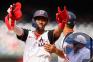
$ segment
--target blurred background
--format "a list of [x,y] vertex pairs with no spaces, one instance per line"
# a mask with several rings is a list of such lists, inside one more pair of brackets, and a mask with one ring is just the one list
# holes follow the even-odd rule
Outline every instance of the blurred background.
[[[7,10],[10,5],[14,3],[19,1],[20,2],[22,3],[22,11],[23,15],[19,22],[17,22],[17,26],[23,28],[34,30],[34,29],[31,25],[31,20],[33,19],[31,19],[35,10],[42,9],[46,10],[48,12],[49,18],[50,19],[49,23],[46,27],[46,31],[48,29],[52,29],[54,28],[56,23],[55,20],[55,15],[57,11],[57,7],[60,6],[61,8],[61,9],[65,6],[66,6],[68,10],[73,12],[75,13],[77,17],[77,21],[76,25],[74,29],[77,32],[83,32],[87,34],[93,38],[93,0],[0,0],[0,62],[22,62],[22,57],[25,44],[25,43],[21,41],[16,38],[16,34],[13,32],[12,31],[8,31],[8,30],[4,23],[4,18],[7,14]],[[56,59],[53,59],[53,62],[58,62],[56,61],[57,59],[55,56],[55,55],[52,57]]]

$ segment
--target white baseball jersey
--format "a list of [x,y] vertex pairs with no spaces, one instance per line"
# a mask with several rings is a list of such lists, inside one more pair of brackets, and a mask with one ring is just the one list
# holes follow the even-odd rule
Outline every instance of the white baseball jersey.
[[[62,33],[59,39],[55,42],[55,46],[59,49],[63,51],[64,51],[67,45],[71,45],[69,44],[66,42],[64,42],[64,40],[66,36],[65,37],[63,33]],[[58,62],[64,62],[65,60],[65,59],[58,56]],[[68,36],[70,33],[67,34],[67,35]]]
[[47,33],[49,32],[44,32],[46,33],[42,34],[37,40],[35,34],[31,31],[30,30],[26,41],[26,45],[24,53],[24,57],[23,58],[24,60],[22,61],[27,62],[50,62],[50,53],[45,51],[44,47],[43,47],[46,42],[50,43],[49,42]]
[[[55,42],[55,46],[59,49],[63,51],[64,50],[62,46],[63,46],[63,41],[65,37],[63,33],[62,33],[59,39]],[[58,62],[64,62],[65,59],[58,56]],[[65,46],[65,43],[64,44]]]
[[44,32],[42,35],[41,34],[37,40],[36,36],[33,31],[28,31],[28,35],[26,40],[26,44],[23,57],[23,62],[50,62],[51,55],[50,57],[51,54],[49,52],[45,51],[44,47],[43,47],[45,43],[50,43],[48,39],[48,33],[49,31]]

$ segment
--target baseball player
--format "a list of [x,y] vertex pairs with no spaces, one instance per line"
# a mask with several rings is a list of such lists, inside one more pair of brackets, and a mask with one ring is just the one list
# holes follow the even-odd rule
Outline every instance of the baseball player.
[[[45,31],[44,29],[47,24],[49,19],[48,20],[48,15],[46,11],[42,10],[37,10],[34,14],[32,19],[34,24],[31,24],[37,29],[34,31],[28,30],[20,28],[15,25],[14,24],[14,28],[13,26],[12,29],[16,34],[18,39],[19,39],[25,42],[26,44],[24,51],[23,60],[23,62],[50,62],[50,60],[51,54],[44,49],[44,45],[47,43],[53,44],[59,37],[64,28],[64,27],[68,20],[68,14],[66,10],[66,8],[64,11],[59,13],[58,15],[62,15],[63,16],[58,18],[60,19],[58,21],[57,19],[58,25],[55,29],[49,31]],[[16,14],[19,15],[21,14],[16,12],[18,11],[16,10],[17,11],[12,11],[16,8],[12,9],[9,13],[10,14],[11,12],[11,18],[9,15],[5,17],[5,21],[6,20],[12,21],[13,19],[13,21],[16,20]],[[53,39],[53,41],[50,40]],[[64,15],[65,13],[65,17]]]
[[68,55],[68,59],[69,57],[70,62],[88,62],[88,61],[90,58],[90,50],[86,47],[87,41],[87,39],[82,35],[76,35],[78,36],[74,36],[76,37],[74,38],[72,43],[73,45],[73,51],[71,51]]
[[[59,57],[58,58],[58,62],[88,62],[88,61],[90,58],[90,51],[88,48],[87,49],[85,45],[87,44],[87,40],[84,36],[79,34],[76,36],[75,34],[74,38],[75,36],[74,40],[73,38],[70,40],[72,44],[68,44],[67,42],[64,42],[66,39],[67,38],[70,36],[71,33],[72,35],[76,32],[73,32],[73,28],[75,23],[76,17],[72,12],[68,12],[70,13],[68,14],[72,16],[72,19],[69,20],[67,24],[66,24],[62,34],[63,37],[59,37],[61,38],[59,39],[63,41],[56,41],[55,45],[47,44],[45,46],[46,51],[54,53],[58,55]],[[67,55],[64,54],[64,48],[66,47],[70,47],[74,50],[72,51]]]
[[[55,45],[47,44],[45,46],[46,51],[54,53],[58,55],[58,62],[64,62],[65,60],[68,61],[68,59],[65,54],[64,51],[65,48],[68,47],[72,47],[72,45],[71,45],[66,42],[64,42],[65,38],[72,33],[73,33],[73,29],[76,22],[76,17],[74,13],[69,11],[68,12],[69,16],[69,20],[65,26],[62,34],[61,33],[61,37],[58,39],[59,40],[55,42]],[[56,15],[56,17],[57,17],[57,16]]]

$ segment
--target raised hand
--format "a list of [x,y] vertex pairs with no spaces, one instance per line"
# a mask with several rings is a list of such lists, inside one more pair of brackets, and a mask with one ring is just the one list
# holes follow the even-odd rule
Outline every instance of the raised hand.
[[15,21],[17,21],[21,18],[22,14],[21,9],[21,4],[22,3],[18,2],[16,3],[12,5],[11,4],[7,11],[8,13],[8,14],[5,18],[5,23],[8,29],[11,30],[13,29],[15,25]]
[[57,23],[59,23],[66,22],[66,24],[69,18],[68,12],[65,6],[64,5],[64,10],[60,10],[62,9],[59,7],[58,8],[58,12],[56,14],[56,19]]

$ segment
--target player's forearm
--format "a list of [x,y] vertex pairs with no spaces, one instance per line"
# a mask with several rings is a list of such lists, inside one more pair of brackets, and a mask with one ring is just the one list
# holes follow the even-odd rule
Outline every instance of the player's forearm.
[[21,36],[23,33],[23,29],[19,28],[20,27],[15,26],[13,30],[18,36]]
[[59,27],[56,27],[54,30],[53,34],[54,34],[56,38],[58,38],[62,32],[64,30],[59,29]]
[[62,33],[65,26],[65,23],[63,22],[61,23],[57,24],[59,25],[54,29],[54,34],[56,38],[59,38],[61,34]]
[[54,53],[58,55],[60,57],[65,59],[65,55],[64,52],[56,48],[56,51]]

